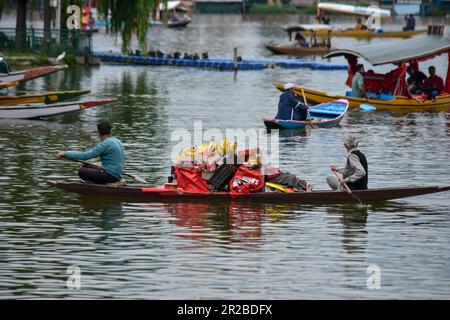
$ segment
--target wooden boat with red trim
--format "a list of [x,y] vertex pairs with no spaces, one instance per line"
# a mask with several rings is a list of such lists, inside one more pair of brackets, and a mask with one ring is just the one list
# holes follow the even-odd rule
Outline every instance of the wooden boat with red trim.
[[30,80],[46,75],[65,69],[68,66],[66,65],[62,66],[48,66],[28,69],[9,73],[5,74],[0,74],[0,86],[3,83],[10,83],[17,82],[21,83]]
[[[334,49],[322,58],[329,58],[343,56],[349,61],[349,76],[345,84],[351,87],[351,81],[358,58],[363,58],[375,66],[389,64],[394,64],[399,67],[387,74],[378,74],[367,71],[364,75],[364,86],[370,90],[370,99],[352,97],[350,91],[343,95],[335,95],[298,86],[293,88],[296,93],[300,98],[303,91],[308,102],[313,103],[325,103],[340,99],[348,99],[350,109],[358,108],[362,104],[369,104],[379,110],[424,111],[446,109],[450,108],[450,63],[448,69],[445,84],[446,91],[437,96],[434,100],[428,100],[426,95],[414,95],[409,92],[406,81],[406,63],[418,70],[419,62],[431,59],[438,55],[445,54],[450,55],[450,38],[437,35],[427,35],[406,40],[398,40],[394,46],[390,43],[385,42],[357,47],[352,49]],[[275,85],[279,90],[283,90],[283,84]],[[382,91],[392,93],[377,93]]]
[[291,120],[285,120],[266,118],[263,119],[265,125],[267,129],[296,129],[311,126],[323,128],[335,126],[339,125],[339,124],[344,117],[348,110],[348,100],[342,99],[322,104],[309,108],[310,120],[303,121]]
[[0,96],[0,105],[13,105],[35,103],[45,103],[47,104],[59,102],[72,99],[79,96],[86,94],[90,92],[90,90],[73,90],[69,91],[61,91],[40,93],[30,94],[14,95],[10,95]]
[[[301,192],[284,193],[278,192],[256,192],[237,196],[233,196],[228,192],[213,192],[203,193],[183,192],[183,190],[170,187],[158,187],[136,186],[117,187],[76,182],[48,181],[49,185],[65,191],[85,196],[100,197],[104,197],[129,201],[152,202],[213,202],[232,201],[245,202],[278,203],[317,204],[334,204],[357,203],[356,198],[344,191],[331,191],[325,190],[321,191]],[[449,191],[450,186],[442,187],[431,186],[423,187],[385,188],[353,191],[355,197],[360,198],[362,202],[367,203],[379,202],[442,192]]]
[[80,101],[50,104],[27,104],[11,106],[0,106],[0,118],[11,119],[29,119],[49,116],[59,114],[65,113],[78,110],[91,108],[109,103],[114,101],[117,99],[107,99],[103,100]]

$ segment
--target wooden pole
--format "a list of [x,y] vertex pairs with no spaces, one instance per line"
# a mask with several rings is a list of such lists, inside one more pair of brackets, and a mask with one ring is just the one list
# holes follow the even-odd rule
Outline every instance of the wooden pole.
[[237,47],[235,47],[234,50],[233,55],[234,67],[234,71],[237,72],[238,68],[237,53]]

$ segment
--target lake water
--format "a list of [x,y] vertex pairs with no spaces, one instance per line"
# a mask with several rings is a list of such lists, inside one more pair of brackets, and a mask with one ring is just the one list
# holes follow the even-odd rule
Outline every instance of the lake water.
[[[0,121],[0,298],[131,298],[160,299],[287,299],[450,298],[450,208],[449,193],[431,195],[363,207],[349,206],[318,206],[255,204],[124,203],[81,197],[50,188],[45,181],[75,178],[78,165],[55,158],[58,151],[72,149],[84,150],[97,144],[96,122],[107,118],[113,125],[114,132],[125,144],[127,155],[127,170],[143,176],[154,186],[164,183],[169,172],[173,130],[181,128],[192,131],[194,121],[202,121],[204,129],[250,128],[263,129],[262,117],[275,115],[279,93],[273,85],[280,82],[290,82],[334,93],[345,91],[346,71],[312,71],[308,69],[272,69],[234,73],[186,68],[102,65],[94,68],[77,67],[26,83],[17,90],[35,91],[90,88],[92,92],[87,98],[119,98],[115,104],[41,120],[25,121]],[[359,137],[361,149],[369,158],[371,187],[450,184],[450,112],[397,115],[385,112],[363,114],[354,112],[347,115],[340,127],[280,136],[280,167],[309,181],[318,189],[328,188],[325,180],[331,164],[344,164],[346,154],[342,144],[348,134]],[[236,15],[196,15],[186,30],[154,29],[149,34],[153,47],[168,51],[209,52],[210,57],[231,57],[234,46],[244,58],[270,56],[262,44],[268,41],[285,40],[284,32],[278,28],[288,22],[298,22],[298,17],[243,17]],[[121,44],[101,33],[94,36],[96,50],[118,50]],[[81,290],[67,289],[66,282],[71,267],[78,267],[81,273]],[[371,266],[381,270],[380,289],[368,289],[367,282]],[[441,56],[423,65],[436,64],[439,74],[445,76],[447,57]],[[333,46],[349,46],[362,41],[334,38]],[[401,28],[402,18],[389,22],[385,29]],[[341,25],[351,25],[352,21],[342,20]],[[309,17],[302,17],[302,22],[308,22]],[[425,26],[429,21],[417,21]],[[388,66],[376,70],[390,70]]]

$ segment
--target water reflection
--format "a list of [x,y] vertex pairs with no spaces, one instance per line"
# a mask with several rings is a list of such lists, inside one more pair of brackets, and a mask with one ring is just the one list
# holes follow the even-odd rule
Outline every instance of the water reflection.
[[[208,240],[212,233],[219,241],[225,241],[230,243],[237,242],[242,242],[258,240],[262,232],[262,222],[264,218],[266,207],[262,205],[235,203],[226,204],[224,203],[200,204],[196,203],[177,203],[173,204],[165,204],[165,208],[168,212],[176,217],[175,224],[182,228],[175,235],[188,239],[195,240]],[[185,228],[190,229],[187,234]]]

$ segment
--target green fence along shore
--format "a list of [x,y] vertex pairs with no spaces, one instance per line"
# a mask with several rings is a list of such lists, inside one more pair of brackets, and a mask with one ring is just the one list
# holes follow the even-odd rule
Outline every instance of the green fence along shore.
[[64,52],[76,55],[89,55],[92,50],[92,33],[80,30],[56,30],[46,31],[42,29],[29,28],[25,29],[6,28],[0,28],[0,50],[11,51],[16,50],[16,40],[18,37],[22,37],[24,45],[20,50],[20,52],[38,53],[44,53],[50,55],[56,55]]

